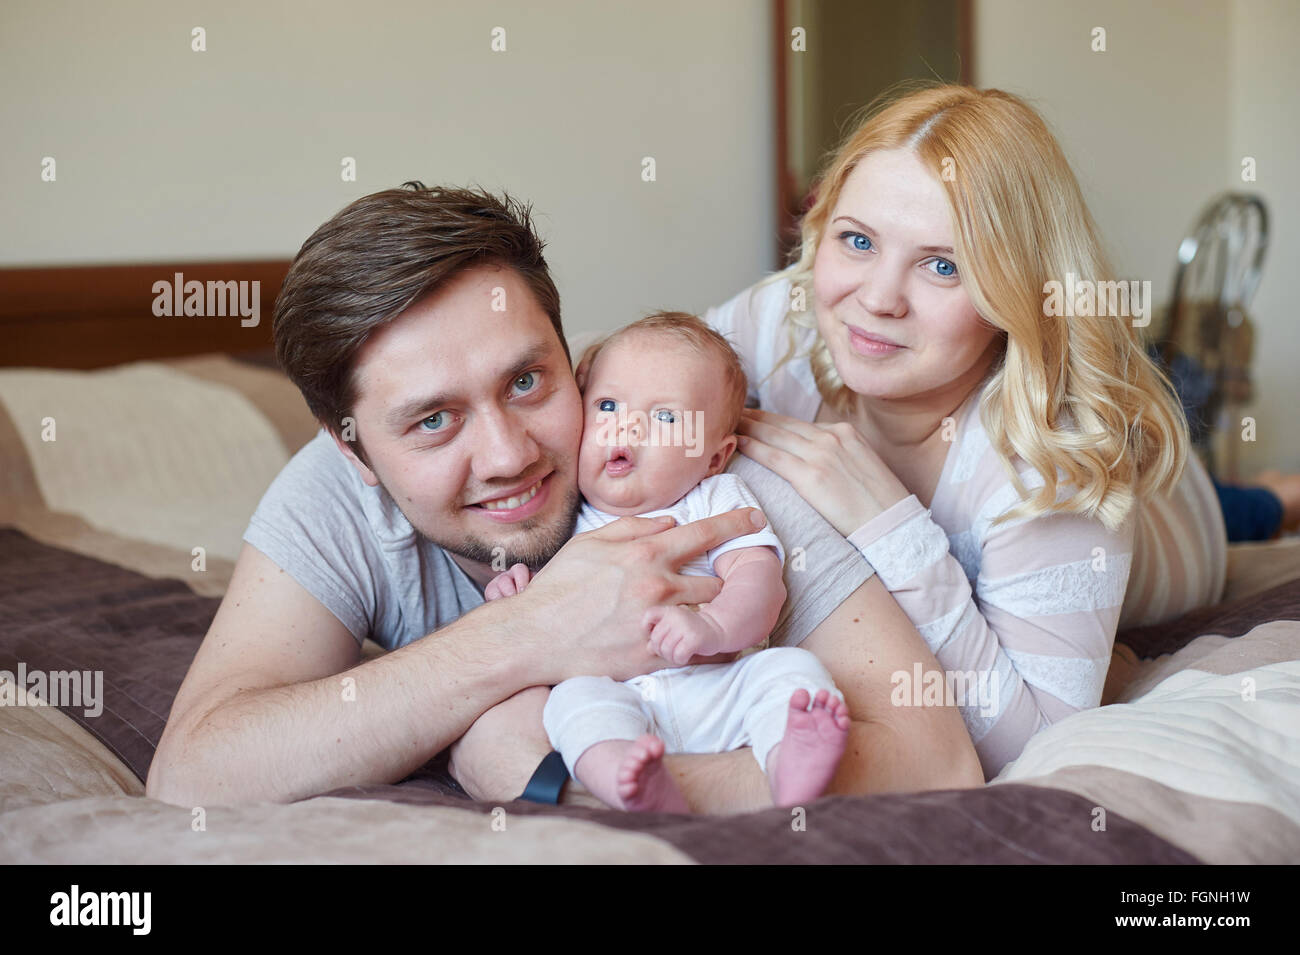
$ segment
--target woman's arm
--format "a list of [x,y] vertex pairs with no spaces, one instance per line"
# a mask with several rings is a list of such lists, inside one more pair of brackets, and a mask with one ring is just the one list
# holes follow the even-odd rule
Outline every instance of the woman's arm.
[[984,782],[977,755],[958,709],[941,700],[916,706],[900,699],[898,691],[901,678],[937,678],[940,666],[906,615],[877,575],[868,581],[800,646],[816,654],[833,676],[855,719],[846,751],[830,790],[839,793],[866,793],[978,787]]
[[[1007,508],[1006,494],[993,494],[975,516],[971,528],[952,541],[913,495],[849,535],[947,672],[987,776],[991,777],[1021,752],[1029,739],[1040,729],[1072,713],[1099,705],[1129,573],[1133,526],[1109,533],[1100,523],[1075,515],[1044,516],[991,527],[991,517]],[[954,546],[968,563],[979,562],[973,590]]]
[[[1073,712],[1099,704],[1128,578],[1133,540],[1133,521],[1115,533],[1082,516],[1059,514],[992,524],[1020,499],[990,447],[946,493],[954,532],[951,539],[849,424],[821,425],[754,411],[742,423],[743,451],[786,478],[869,562],[945,669],[943,683],[927,687],[912,679],[899,692],[923,699],[927,690],[955,696],[989,778],[1018,755],[1036,730]],[[1020,479],[1030,489],[1042,485],[1041,477],[1027,466]]]

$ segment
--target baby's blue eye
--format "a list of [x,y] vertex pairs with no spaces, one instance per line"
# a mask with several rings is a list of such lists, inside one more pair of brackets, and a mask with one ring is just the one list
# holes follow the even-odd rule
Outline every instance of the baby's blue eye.
[[664,423],[671,424],[676,422],[676,416],[672,411],[664,409],[655,412],[656,419]]
[[953,277],[958,273],[955,264],[945,259],[935,259],[931,263],[939,268],[935,274],[945,277]]
[[605,412],[613,412],[617,410],[617,403],[612,399],[604,399],[599,402],[598,410]]

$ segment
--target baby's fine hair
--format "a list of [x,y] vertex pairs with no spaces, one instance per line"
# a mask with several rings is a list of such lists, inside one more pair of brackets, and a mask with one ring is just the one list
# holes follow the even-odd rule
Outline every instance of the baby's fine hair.
[[585,390],[587,374],[602,348],[633,333],[656,333],[674,337],[703,354],[712,354],[722,366],[725,401],[723,408],[724,436],[734,433],[746,402],[748,386],[747,377],[739,357],[728,341],[696,315],[674,311],[663,311],[649,315],[614,332],[587,348],[578,365],[579,386]]

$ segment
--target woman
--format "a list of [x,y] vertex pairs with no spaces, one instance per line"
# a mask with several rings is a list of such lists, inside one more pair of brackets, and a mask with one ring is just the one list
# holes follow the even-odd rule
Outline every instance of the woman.
[[1074,175],[1043,120],[1020,99],[1000,91],[946,86],[911,93],[870,116],[830,159],[815,203],[803,218],[797,262],[705,316],[742,354],[759,406],[742,424],[741,451],[785,477],[872,565],[947,671],[973,675],[989,693],[959,701],[988,779],[1017,756],[1037,729],[1100,701],[1117,626],[1165,619],[1220,597],[1227,554],[1222,519],[1209,478],[1188,451],[1186,423],[1166,381],[1146,355],[1127,315],[1062,314],[1048,303],[1049,283],[1101,282],[1113,278]]

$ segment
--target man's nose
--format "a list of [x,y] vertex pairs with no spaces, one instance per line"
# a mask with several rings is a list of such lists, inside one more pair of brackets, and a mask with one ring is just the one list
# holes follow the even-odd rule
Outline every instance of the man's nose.
[[508,410],[497,408],[480,416],[474,467],[477,478],[482,481],[518,477],[537,461],[540,455],[540,449],[520,415]]

